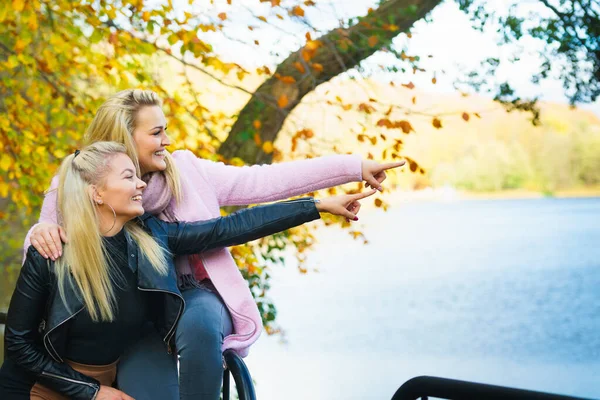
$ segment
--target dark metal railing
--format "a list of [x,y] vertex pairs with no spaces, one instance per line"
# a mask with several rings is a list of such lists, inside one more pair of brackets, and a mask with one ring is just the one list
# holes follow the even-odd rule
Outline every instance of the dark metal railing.
[[506,387],[428,376],[420,376],[411,379],[404,383],[396,392],[391,400],[409,400],[426,399],[430,397],[455,400],[471,400],[475,399],[496,400],[588,400],[581,398]]
[[228,349],[224,353],[224,358],[226,366],[223,377],[223,400],[230,400],[230,374],[233,376],[237,390],[239,400],[256,400],[256,395],[252,379],[248,369],[242,358],[233,351]]

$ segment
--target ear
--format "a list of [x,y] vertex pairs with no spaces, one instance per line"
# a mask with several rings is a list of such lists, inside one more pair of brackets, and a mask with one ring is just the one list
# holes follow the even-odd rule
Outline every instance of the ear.
[[90,185],[88,188],[89,194],[94,203],[98,205],[102,205],[103,203],[102,195],[98,190],[98,188],[94,185]]

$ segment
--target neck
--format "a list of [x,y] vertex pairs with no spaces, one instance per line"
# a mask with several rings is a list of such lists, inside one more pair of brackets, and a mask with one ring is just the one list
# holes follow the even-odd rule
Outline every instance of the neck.
[[101,235],[106,237],[110,237],[115,235],[121,231],[128,220],[118,215],[115,216],[109,206],[105,205],[99,209],[99,215],[100,219],[99,223],[99,227]]

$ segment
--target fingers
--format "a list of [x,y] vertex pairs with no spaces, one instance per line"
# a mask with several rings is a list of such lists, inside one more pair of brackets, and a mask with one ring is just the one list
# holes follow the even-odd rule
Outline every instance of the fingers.
[[43,246],[37,239],[33,238],[31,238],[31,243],[34,247],[43,257],[47,259],[48,258],[49,248],[48,250],[44,248],[45,244]]
[[385,180],[387,176],[385,172],[383,171],[380,172],[374,175],[375,179],[380,183],[381,183]]
[[366,177],[365,176],[366,186],[366,187],[370,187],[377,190],[382,191],[382,188],[379,183],[375,176],[371,175]]
[[57,258],[61,256],[62,256],[62,245],[60,231],[57,229],[50,231],[50,234],[55,245],[56,249],[57,252],[55,257]]
[[349,208],[349,212],[350,210],[353,214],[357,215],[361,207],[361,203],[357,201],[355,201],[355,202],[351,204],[351,208]]
[[58,256],[58,252],[57,247],[54,241],[53,237],[50,232],[46,231],[42,233],[42,236],[46,243],[47,248],[48,247],[49,251],[48,255],[54,260],[59,257]]
[[378,191],[374,189],[371,189],[371,190],[355,194],[351,195],[350,196],[351,201],[355,201],[363,199],[372,195]]
[[358,221],[358,217],[353,213],[350,211],[346,209],[343,209],[343,211],[341,211],[339,215],[344,217],[348,220]]
[[[356,201],[354,201],[349,205],[345,208],[356,216],[361,206],[360,202]],[[350,221],[347,217],[345,218],[346,222],[350,222]]]
[[389,163],[384,163],[379,165],[378,171],[384,171],[390,169],[396,168],[402,166],[406,164],[406,162],[405,160],[401,160],[401,161]]
[[68,243],[68,241],[66,233],[63,228],[59,226],[59,232],[60,238],[64,243]]

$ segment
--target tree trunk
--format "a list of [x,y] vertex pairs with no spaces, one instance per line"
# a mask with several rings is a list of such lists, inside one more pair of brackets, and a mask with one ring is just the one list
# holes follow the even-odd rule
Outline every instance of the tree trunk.
[[[358,18],[355,24],[346,29],[338,28],[327,33],[293,53],[277,67],[275,73],[259,87],[241,111],[228,136],[219,149],[219,153],[227,158],[239,157],[249,164],[271,163],[272,154],[267,154],[252,138],[257,131],[262,143],[275,140],[288,115],[300,102],[303,97],[321,84],[354,67],[377,51],[389,45],[395,36],[406,31],[417,21],[425,16],[442,0],[388,0],[365,16]],[[260,129],[254,129],[253,121],[260,121]]]

